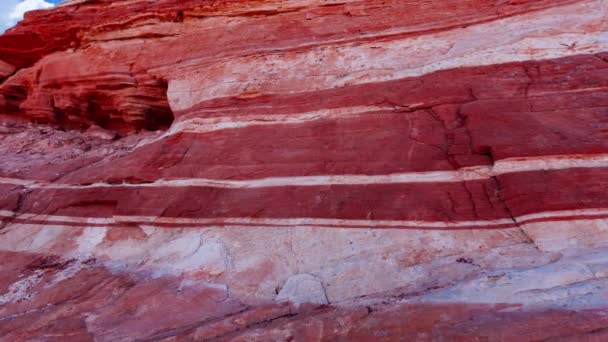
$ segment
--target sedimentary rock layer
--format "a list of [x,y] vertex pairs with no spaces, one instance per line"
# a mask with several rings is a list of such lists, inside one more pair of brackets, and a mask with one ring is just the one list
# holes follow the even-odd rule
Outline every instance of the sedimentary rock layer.
[[608,4],[603,0],[559,1],[194,1],[70,1],[52,10],[29,13],[23,22],[0,37],[0,252],[0,333],[6,340],[289,340],[502,339],[601,338],[605,328],[608,219]]

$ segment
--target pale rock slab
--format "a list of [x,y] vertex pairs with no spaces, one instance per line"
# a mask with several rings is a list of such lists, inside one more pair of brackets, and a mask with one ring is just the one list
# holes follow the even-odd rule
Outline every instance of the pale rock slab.
[[309,303],[314,304],[327,304],[329,303],[326,295],[324,286],[318,278],[308,274],[297,274],[290,277],[282,287],[279,292],[275,300],[278,301],[288,301],[297,305]]

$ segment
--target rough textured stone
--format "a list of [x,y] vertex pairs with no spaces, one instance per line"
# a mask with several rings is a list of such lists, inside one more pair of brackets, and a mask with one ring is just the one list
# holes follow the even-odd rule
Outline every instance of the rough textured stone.
[[472,1],[270,0],[216,1],[73,0],[48,11],[29,12],[23,22],[0,37],[0,339],[57,341],[338,340],[604,340],[607,326],[608,247],[608,6],[605,0]]
[[328,304],[328,302],[324,287],[320,280],[313,276],[308,274],[299,274],[292,276],[288,279],[279,292],[276,298],[277,301],[282,301],[286,300],[296,304],[303,304],[307,303],[316,304]]

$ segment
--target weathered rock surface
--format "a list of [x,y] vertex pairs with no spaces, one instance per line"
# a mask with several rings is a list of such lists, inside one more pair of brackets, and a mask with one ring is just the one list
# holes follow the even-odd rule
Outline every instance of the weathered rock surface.
[[0,38],[0,340],[83,341],[282,340],[605,340],[608,324],[608,3],[604,0],[555,1],[426,1],[314,0],[264,1],[76,0],[51,10],[28,13],[24,21]]

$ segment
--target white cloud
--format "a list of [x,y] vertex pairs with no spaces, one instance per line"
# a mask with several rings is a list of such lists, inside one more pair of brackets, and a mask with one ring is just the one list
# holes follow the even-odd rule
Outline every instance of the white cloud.
[[44,0],[0,0],[0,33],[13,26],[22,19],[25,12],[38,9],[45,9],[53,7],[54,5]]

